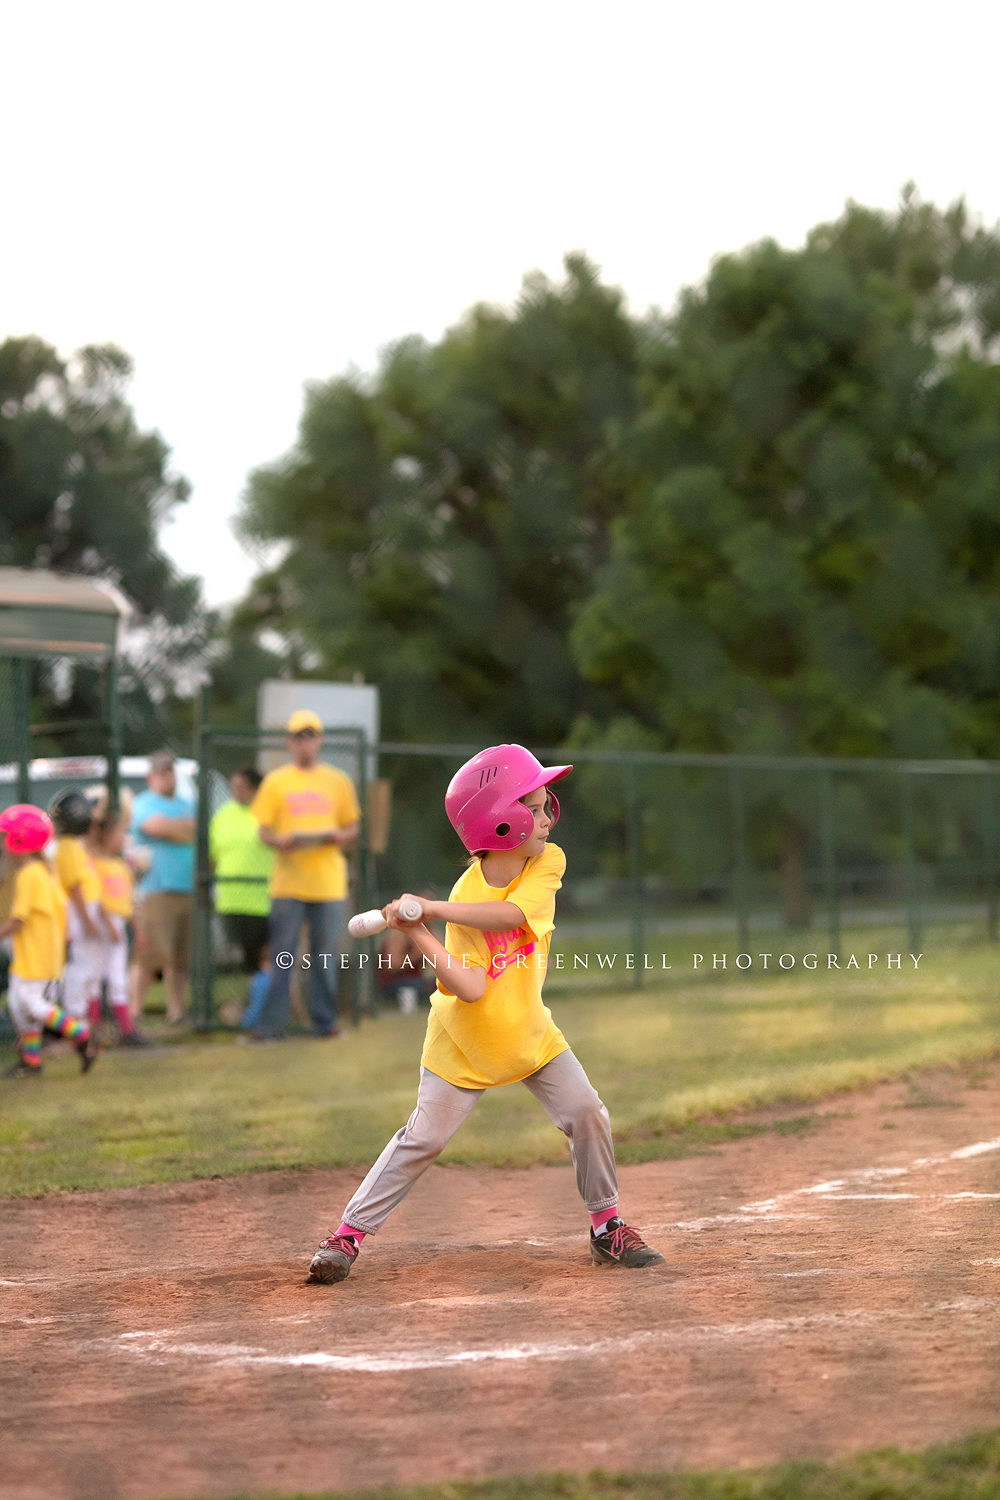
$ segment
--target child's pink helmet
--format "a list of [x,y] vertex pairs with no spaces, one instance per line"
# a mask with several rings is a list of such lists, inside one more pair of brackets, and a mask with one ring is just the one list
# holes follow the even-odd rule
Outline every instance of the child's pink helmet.
[[[482,751],[465,764],[452,778],[445,797],[446,815],[469,852],[511,850],[519,847],[533,831],[533,816],[520,800],[525,795],[564,777],[574,768],[570,765],[545,768],[525,747],[514,744],[502,744]],[[559,803],[550,792],[554,822],[559,819]]]
[[31,804],[16,804],[0,812],[0,831],[6,835],[7,849],[11,854],[28,854],[40,852],[54,836],[53,822],[42,810]]

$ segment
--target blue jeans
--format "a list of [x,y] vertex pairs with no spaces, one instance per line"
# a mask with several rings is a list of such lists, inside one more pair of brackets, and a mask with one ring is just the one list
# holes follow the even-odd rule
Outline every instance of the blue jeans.
[[337,1022],[337,987],[338,943],[346,901],[312,902],[289,898],[275,898],[272,903],[270,918],[270,953],[272,969],[266,1000],[255,1030],[261,1036],[282,1036],[286,1030],[290,1009],[290,965],[284,955],[295,954],[302,923],[308,923],[310,961],[308,995],[308,1006],[315,1036],[327,1035]]
[[239,1023],[240,1027],[246,1030],[256,1030],[266,1005],[273,966],[266,970],[258,970],[249,984],[247,1004]]

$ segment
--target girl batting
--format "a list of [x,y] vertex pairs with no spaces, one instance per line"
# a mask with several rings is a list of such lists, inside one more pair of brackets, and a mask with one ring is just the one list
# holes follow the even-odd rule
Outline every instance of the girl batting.
[[[378,1230],[448,1143],[487,1088],[522,1081],[569,1140],[578,1188],[591,1218],[590,1251],[595,1264],[642,1268],[664,1261],[618,1214],[618,1190],[609,1115],[540,996],[554,921],[554,902],[565,868],[565,854],[547,838],[560,813],[557,799],[547,788],[572,770],[571,765],[545,768],[521,745],[502,745],[482,751],[456,773],[445,796],[446,814],[473,859],[445,902],[422,901],[423,917],[413,924],[402,920],[400,898],[383,910],[389,926],[410,933],[423,955],[435,965],[437,979],[422,1057],[417,1105],[408,1122],[390,1141],[345,1210],[342,1225],[321,1243],[308,1270],[311,1282],[334,1283],[347,1277],[365,1236]],[[426,921],[447,922],[445,946],[428,931]]]

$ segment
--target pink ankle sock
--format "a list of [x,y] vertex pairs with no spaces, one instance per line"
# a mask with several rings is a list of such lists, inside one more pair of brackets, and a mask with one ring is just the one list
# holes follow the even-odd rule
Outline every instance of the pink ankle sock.
[[112,1007],[121,1035],[129,1035],[134,1031],[135,1027],[128,1005],[123,1003],[113,1005]]
[[359,1245],[364,1239],[366,1232],[355,1228],[345,1222],[340,1225],[335,1235],[351,1235]]
[[88,1020],[91,1027],[95,1027],[100,1024],[102,1017],[102,1003],[100,999],[91,999],[88,1003]]
[[601,1210],[590,1214],[593,1230],[596,1235],[600,1234],[608,1221],[616,1216],[618,1212],[618,1206],[616,1205],[610,1208]]

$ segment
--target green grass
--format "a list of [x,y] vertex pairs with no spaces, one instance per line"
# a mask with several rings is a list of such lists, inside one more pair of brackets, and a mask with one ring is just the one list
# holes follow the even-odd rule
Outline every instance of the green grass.
[[[732,1119],[734,1113],[774,1104],[794,1105],[931,1065],[955,1065],[996,1054],[1000,1040],[1000,991],[996,948],[949,934],[950,946],[928,943],[920,971],[861,972],[793,971],[754,976],[676,968],[660,987],[611,994],[551,995],[555,1016],[611,1109],[620,1159],[627,1162],[709,1150],[721,1140],[766,1129],[799,1130],[816,1123],[808,1112],[776,1123]],[[227,1034],[145,1053],[108,1052],[85,1080],[69,1056],[47,1062],[43,1079],[0,1082],[0,1195],[133,1185],[281,1167],[370,1163],[412,1109],[424,1019],[391,1012],[334,1042],[294,1039],[275,1046],[248,1049]],[[526,1090],[514,1087],[490,1091],[445,1154],[454,1163],[523,1164],[566,1161],[566,1145]],[[858,952],[886,951],[885,934],[857,933],[852,944]]]
[[[788,1462],[761,1469],[735,1469],[654,1474],[628,1473],[609,1475],[597,1470],[583,1477],[561,1473],[522,1478],[454,1482],[408,1488],[387,1488],[350,1496],[350,1500],[1000,1500],[1000,1433],[1000,1429],[912,1453],[886,1449],[860,1454],[832,1463]],[[285,1500],[348,1500],[346,1496],[325,1491],[321,1496],[289,1495]],[[251,1500],[245,1494],[231,1500]]]

